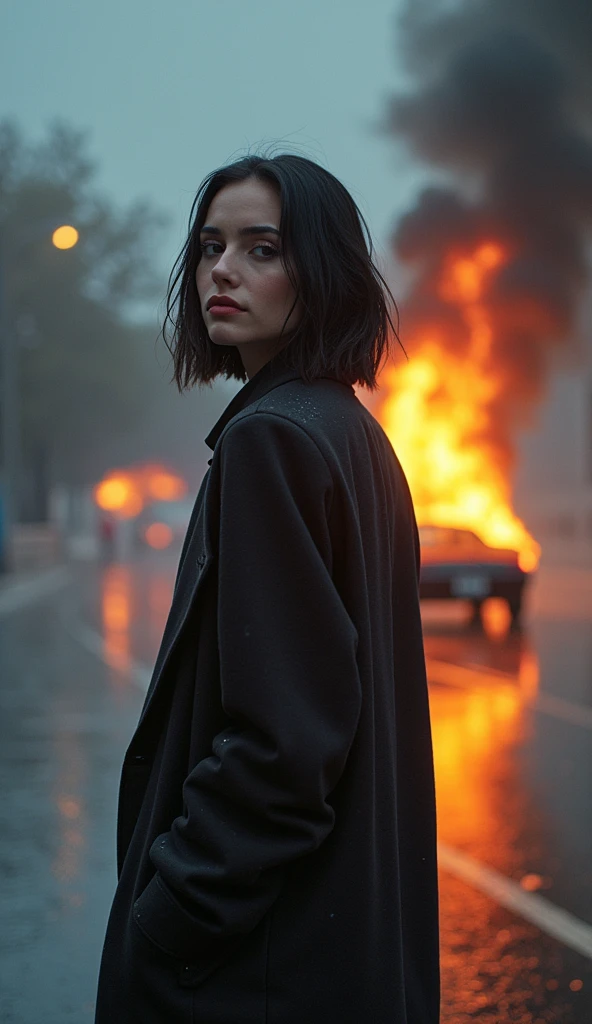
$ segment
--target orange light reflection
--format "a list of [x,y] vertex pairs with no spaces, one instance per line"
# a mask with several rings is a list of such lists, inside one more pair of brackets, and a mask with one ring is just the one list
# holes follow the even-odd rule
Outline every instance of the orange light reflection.
[[[500,778],[512,781],[514,750],[523,742],[528,720],[525,714],[528,704],[535,699],[538,685],[538,666],[535,652],[528,648],[515,650],[515,672],[509,673],[490,669],[458,668],[449,664],[450,685],[431,685],[430,698],[437,793],[438,824],[440,837],[455,848],[464,849],[511,875],[516,857],[520,855],[515,829],[519,828],[519,816],[507,815],[501,805],[497,785]],[[498,642],[492,637],[483,644]],[[443,662],[433,661],[433,665],[442,666]]]
[[[132,611],[132,584],[131,571],[127,566],[111,565],[105,568],[102,578],[101,607],[103,632],[104,654],[106,662],[119,673],[128,673],[131,667],[130,630]],[[121,683],[121,675],[114,676],[116,683]]]
[[78,905],[82,905],[84,898],[74,892],[71,887],[81,873],[86,845],[86,819],[84,803],[82,797],[86,772],[86,763],[80,735],[63,727],[58,713],[53,724],[54,736],[55,760],[58,766],[55,782],[52,788],[52,802],[55,807],[55,831],[56,839],[55,852],[51,861],[51,873],[61,886],[61,899],[66,906],[70,907],[75,896],[79,899]]

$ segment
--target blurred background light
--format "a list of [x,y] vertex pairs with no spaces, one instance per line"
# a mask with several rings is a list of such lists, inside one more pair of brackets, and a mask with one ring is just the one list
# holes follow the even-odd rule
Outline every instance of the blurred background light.
[[55,230],[52,235],[52,242],[55,247],[62,250],[72,249],[77,244],[79,237],[79,233],[76,228],[71,225],[62,225]]

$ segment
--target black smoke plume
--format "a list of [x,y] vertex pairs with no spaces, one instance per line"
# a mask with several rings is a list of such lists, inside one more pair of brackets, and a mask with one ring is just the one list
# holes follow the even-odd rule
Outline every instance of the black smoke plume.
[[392,238],[396,257],[415,268],[415,283],[402,309],[402,340],[415,337],[436,321],[444,326],[447,343],[459,352],[467,342],[467,330],[456,310],[438,296],[436,284],[445,254],[451,250],[469,254],[484,239],[497,239],[511,255],[492,280],[487,297],[488,312],[495,327],[492,359],[504,380],[504,390],[491,411],[490,427],[510,469],[515,427],[527,423],[545,388],[552,350],[571,345],[575,336],[579,304],[589,279],[589,241],[592,222],[592,2],[584,0],[466,0],[454,6],[410,0],[397,28],[410,83],[405,93],[391,98],[385,121],[387,132],[454,184],[425,189],[412,209],[400,221]]

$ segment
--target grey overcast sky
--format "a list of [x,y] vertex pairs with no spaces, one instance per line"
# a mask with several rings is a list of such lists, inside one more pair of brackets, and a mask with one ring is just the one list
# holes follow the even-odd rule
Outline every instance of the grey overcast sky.
[[281,140],[330,168],[352,192],[366,216],[382,253],[393,218],[409,200],[414,174],[401,168],[392,145],[372,131],[391,89],[402,84],[395,51],[396,15],[402,0],[159,0],[4,0],[0,46],[0,116],[14,116],[29,136],[38,137],[55,116],[90,132],[91,153],[99,164],[99,187],[118,203],[146,196],[170,213],[173,224],[157,261],[167,270],[182,240],[192,196],[204,174],[261,142]]

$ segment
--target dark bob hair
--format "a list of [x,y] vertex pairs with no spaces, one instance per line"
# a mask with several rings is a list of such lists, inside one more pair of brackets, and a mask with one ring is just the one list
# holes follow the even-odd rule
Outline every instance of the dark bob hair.
[[174,266],[169,280],[163,336],[173,357],[174,377],[179,390],[213,381],[219,375],[246,381],[245,370],[237,346],[215,346],[210,340],[202,314],[195,278],[197,265],[201,257],[200,233],[213,198],[224,186],[254,177],[279,189],[281,204],[280,232],[283,264],[304,310],[300,322],[283,343],[283,357],[306,381],[328,372],[344,382],[375,389],[381,362],[390,355],[391,340],[398,337],[388,308],[398,311],[391,291],[372,260],[373,251],[369,228],[349,192],[332,174],[314,162],[299,155],[281,154],[269,157],[250,155],[212,172],[200,186],[191,209],[188,238]]

